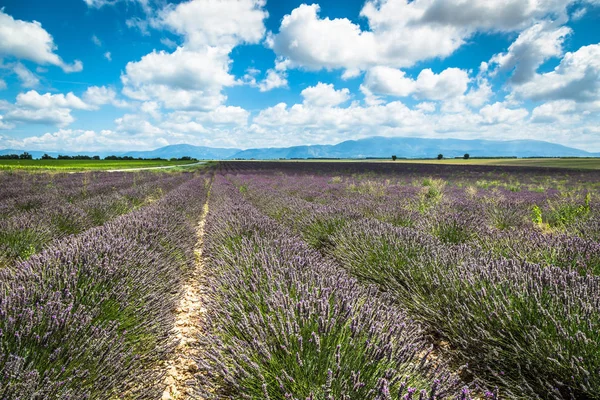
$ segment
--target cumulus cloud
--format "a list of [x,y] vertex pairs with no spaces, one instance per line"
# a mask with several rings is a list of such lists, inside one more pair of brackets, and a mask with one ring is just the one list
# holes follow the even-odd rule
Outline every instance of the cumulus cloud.
[[456,68],[450,68],[443,70],[440,74],[436,74],[430,69],[423,69],[419,74],[416,80],[406,76],[405,71],[383,66],[379,66],[370,69],[367,73],[361,89],[369,93],[405,97],[412,96],[418,99],[435,100],[446,100],[463,95],[467,90],[470,79],[466,71]]
[[521,84],[531,80],[542,63],[552,57],[558,57],[563,54],[562,45],[567,36],[573,32],[569,27],[556,27],[552,24],[547,22],[540,22],[521,32],[517,39],[511,44],[506,53],[497,54],[490,59],[490,64],[497,64],[500,71],[513,71],[510,81],[515,84]]
[[28,88],[33,88],[38,86],[40,82],[38,77],[21,63],[16,63],[13,68],[13,71],[21,82],[21,86]]
[[483,118],[483,123],[490,124],[501,124],[505,123],[509,124],[519,122],[528,116],[529,112],[525,108],[512,109],[508,108],[503,104],[497,101],[496,103],[484,106],[479,113]]
[[161,11],[160,15],[155,25],[164,26],[186,38],[187,47],[198,48],[206,45],[215,46],[227,46],[232,47],[240,43],[258,43],[263,37],[266,31],[263,22],[269,15],[263,8],[266,4],[266,0],[196,0],[173,5],[169,5]]
[[175,52],[171,53],[154,51],[146,55],[139,62],[129,62],[121,79],[124,85],[123,93],[134,99],[144,101],[160,101],[165,107],[175,109],[210,109],[215,108],[225,100],[225,96],[221,93],[221,89],[226,86],[232,86],[236,83],[234,77],[228,73],[230,60],[228,55],[229,51],[214,47],[207,47],[201,50],[192,51],[180,46]]
[[558,100],[542,104],[534,109],[533,108],[531,121],[535,123],[551,123],[559,121],[567,116],[573,116],[572,113],[577,109],[577,104],[572,100]]
[[220,106],[215,109],[207,112],[197,112],[177,111],[166,115],[163,122],[158,125],[160,128],[174,132],[205,132],[209,129],[206,127],[225,126],[246,126],[250,115],[248,111],[240,107],[234,106]]
[[65,63],[55,52],[57,48],[51,35],[44,29],[40,23],[36,21],[30,22],[15,19],[0,9],[0,55],[3,55],[31,61],[43,65],[54,65],[60,67],[66,72],[80,72],[83,68],[81,61],[77,60],[72,64]]
[[568,52],[554,70],[546,73],[537,74],[528,82],[513,88],[513,92],[516,96],[541,101],[564,100],[572,100],[579,103],[593,102],[600,101],[600,44],[585,46],[574,52]]
[[70,109],[62,108],[33,109],[25,108],[18,108],[8,111],[4,116],[4,120],[6,121],[28,123],[36,124],[53,125],[64,127],[74,122],[74,119],[70,113]]
[[144,150],[149,150],[169,144],[165,138],[148,136],[143,134],[137,135],[123,135],[123,133],[113,130],[104,130],[98,131],[90,130],[68,129],[60,129],[55,132],[48,132],[38,136],[33,136],[21,139],[10,139],[0,140],[1,145],[16,148],[24,148],[36,150],[53,151],[63,151],[67,149],[74,151],[102,151],[119,149]]
[[350,94],[349,89],[346,88],[338,90],[335,89],[333,84],[326,84],[319,82],[316,86],[308,87],[302,90],[301,94],[304,99],[304,105],[308,106],[325,107],[332,107],[337,106],[349,100],[350,98]]
[[161,118],[160,106],[157,102],[153,101],[146,101],[148,102],[143,102],[141,106],[140,107],[140,111],[151,116],[152,117],[157,120]]
[[[236,79],[229,73],[231,61],[229,54],[236,45],[243,43],[258,43],[265,34],[264,20],[269,14],[263,10],[265,0],[207,0],[205,1],[190,1],[165,7],[151,23],[155,28],[166,28],[184,37],[184,44],[171,53],[164,51],[154,51],[136,62],[129,62],[121,79],[124,86],[123,93],[130,98],[142,101],[156,101],[166,108],[188,110],[209,110],[217,108],[225,101],[226,97],[222,92],[222,88],[245,83]],[[261,87],[266,89],[282,85],[283,78],[277,81],[271,76],[271,81],[264,83]]]
[[354,104],[349,107],[319,107],[296,104],[289,107],[284,103],[262,110],[254,119],[254,123],[271,128],[276,128],[282,126],[293,126],[317,129],[334,129],[338,130],[351,129],[360,126],[416,126],[424,122],[423,113],[412,110],[401,102],[397,101],[381,105],[362,107]]
[[278,55],[290,61],[289,67],[301,67],[313,70],[326,69],[344,69],[344,79],[356,77],[360,72],[376,66],[399,67],[409,67],[420,61],[449,56],[477,32],[499,31],[510,32],[527,28],[544,17],[552,17],[566,23],[566,9],[574,0],[368,0],[359,14],[368,21],[368,30],[345,18],[332,19],[319,17],[320,6],[316,4],[299,6],[283,18],[278,33],[269,36],[267,43]]
[[4,90],[8,87],[7,86],[6,82],[2,79],[0,79],[0,90]]
[[84,93],[82,97],[85,102],[89,105],[94,107],[101,106],[107,104],[111,104],[117,107],[126,107],[128,104],[124,101],[118,99],[116,91],[112,88],[104,86],[99,87],[97,86],[90,86]]
[[5,121],[24,123],[55,125],[59,127],[66,127],[76,120],[71,114],[71,110],[87,110],[85,111],[97,110],[101,105],[110,104],[121,107],[126,106],[126,103],[117,99],[115,91],[111,88],[94,86],[88,88],[83,95],[83,99],[70,92],[66,94],[54,94],[48,93],[42,94],[34,90],[18,94],[15,103],[6,105],[7,111],[4,116]]
[[258,84],[259,89],[262,93],[276,88],[283,88],[288,86],[288,82],[286,76],[284,72],[280,72],[274,69],[267,70],[265,78]]
[[[420,19],[422,23],[435,23],[445,25],[450,25],[472,30],[512,31],[524,28],[533,20],[542,18],[550,14],[561,20],[565,20],[568,5],[576,1],[570,0],[415,0],[413,7],[426,10]],[[394,3],[406,3],[406,1],[399,1],[387,0],[389,7],[388,12],[393,11]]]
[[25,93],[21,93],[17,95],[16,105],[22,107],[26,107],[34,109],[72,108],[76,109],[89,110],[93,108],[71,92],[66,95],[62,94],[53,94],[47,93],[43,95],[34,90],[32,90]]
[[111,52],[107,51],[108,52],[105,52],[103,56],[105,57],[103,58],[106,58],[109,62],[112,61],[112,57]]
[[64,127],[74,122],[74,118],[71,114],[71,109],[91,110],[95,108],[87,104],[71,92],[67,94],[41,94],[34,90],[18,94],[15,104],[10,106],[4,117],[5,121],[22,123],[39,124],[55,125],[59,127]]
[[[271,37],[268,44],[277,54],[290,60],[290,66],[301,66],[312,70],[341,68],[349,70],[345,77],[356,76],[356,71],[379,65],[399,67],[411,66],[417,61],[431,58],[448,56],[462,44],[463,40],[453,27],[411,26],[411,14],[406,14],[406,20],[393,27],[375,21],[376,11],[366,15],[372,28],[372,31],[364,31],[356,24],[347,19],[319,18],[320,7],[315,4],[309,6],[304,4],[294,10],[283,18],[279,32]],[[322,40],[325,36],[329,40]]]

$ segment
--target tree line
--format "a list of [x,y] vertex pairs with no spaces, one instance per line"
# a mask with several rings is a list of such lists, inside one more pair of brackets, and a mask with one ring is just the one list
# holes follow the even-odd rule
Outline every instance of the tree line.
[[[41,156],[40,160],[113,160],[122,161],[133,160],[156,161],[197,161],[197,159],[189,156],[185,156],[177,158],[175,157],[167,159],[158,157],[152,158],[144,158],[140,157],[136,158],[129,156],[123,156],[109,155],[102,158],[98,155],[89,156],[89,155],[60,155],[54,157],[46,153]],[[10,154],[0,155],[0,160],[33,160],[33,156],[29,152],[24,152],[21,154]]]

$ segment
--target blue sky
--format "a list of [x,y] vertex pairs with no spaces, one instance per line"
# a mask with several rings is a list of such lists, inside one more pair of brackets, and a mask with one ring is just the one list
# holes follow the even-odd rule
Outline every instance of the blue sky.
[[478,139],[540,139],[592,151],[600,150],[600,0],[323,0],[319,2],[252,0],[197,0],[172,2],[161,0],[0,0],[0,148],[55,151],[146,150],[177,143],[242,148],[327,143],[378,135]]

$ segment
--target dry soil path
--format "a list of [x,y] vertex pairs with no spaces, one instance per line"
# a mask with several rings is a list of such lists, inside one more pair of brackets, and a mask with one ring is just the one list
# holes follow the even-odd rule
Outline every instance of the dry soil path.
[[197,227],[197,242],[195,250],[195,268],[188,280],[184,285],[183,294],[176,312],[175,330],[179,343],[173,355],[166,365],[167,371],[165,380],[166,388],[162,396],[163,400],[171,399],[176,400],[191,398],[191,389],[189,383],[193,380],[198,368],[194,360],[199,353],[198,342],[201,332],[201,328],[206,311],[201,300],[206,288],[202,285],[204,265],[202,254],[205,221],[208,213],[208,195],[202,215]]

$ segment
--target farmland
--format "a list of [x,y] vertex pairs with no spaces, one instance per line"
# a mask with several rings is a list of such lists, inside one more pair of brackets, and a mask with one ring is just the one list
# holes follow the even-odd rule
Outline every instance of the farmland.
[[0,173],[0,398],[99,399],[127,398],[276,399],[600,399],[600,171],[507,165],[503,166],[314,161],[310,162],[219,162],[202,169],[170,172],[140,172],[32,173],[24,170]]
[[5,159],[0,161],[0,170],[12,171],[15,170],[40,171],[56,171],[60,172],[71,171],[113,170],[146,168],[167,167],[171,167],[190,164],[194,162],[190,161],[177,161],[155,160],[54,160],[17,160]]

